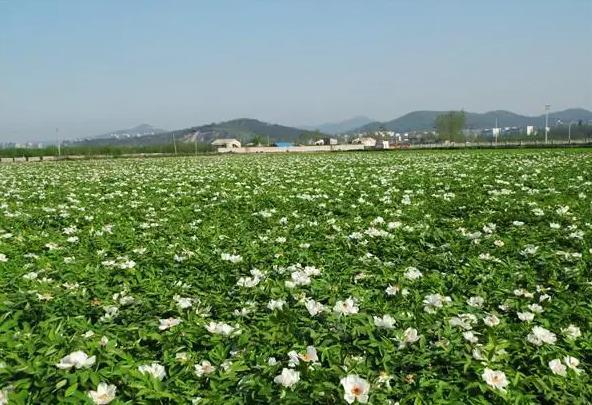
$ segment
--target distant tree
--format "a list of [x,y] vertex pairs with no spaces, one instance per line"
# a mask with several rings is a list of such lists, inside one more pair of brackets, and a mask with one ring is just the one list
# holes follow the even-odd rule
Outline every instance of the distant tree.
[[300,134],[296,140],[296,143],[302,145],[306,145],[320,139],[323,139],[323,135],[317,128],[317,130],[310,132],[312,131],[303,132]]
[[254,145],[257,146],[263,145],[267,143],[267,140],[261,135],[257,134],[251,139],[249,143]]
[[465,126],[466,119],[464,111],[451,111],[447,113],[439,115],[435,121],[435,126],[440,140],[455,142],[460,142],[464,141],[464,136],[462,131]]

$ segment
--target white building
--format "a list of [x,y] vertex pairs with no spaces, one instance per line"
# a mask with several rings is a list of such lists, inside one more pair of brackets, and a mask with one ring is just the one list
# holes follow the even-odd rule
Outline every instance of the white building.
[[229,149],[236,148],[240,148],[241,146],[241,142],[235,139],[217,139],[210,143],[214,146],[216,146]]
[[526,134],[529,135],[534,135],[535,133],[535,127],[530,125],[526,127]]
[[375,139],[371,137],[359,137],[352,140],[352,144],[360,144],[365,146],[374,147],[376,144],[376,139]]

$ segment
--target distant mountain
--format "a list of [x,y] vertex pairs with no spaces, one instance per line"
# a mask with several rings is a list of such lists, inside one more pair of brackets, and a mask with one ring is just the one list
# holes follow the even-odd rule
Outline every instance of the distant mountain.
[[327,123],[316,126],[304,126],[303,128],[311,130],[318,130],[324,133],[331,134],[338,134],[345,133],[368,124],[375,121],[365,116],[356,116],[356,117],[339,122],[331,123]]
[[134,138],[161,133],[166,131],[166,130],[154,127],[148,124],[141,124],[135,127],[127,129],[116,130],[111,132],[93,136],[84,138],[77,141],[82,141],[102,139],[117,139],[115,140]]
[[74,143],[80,145],[91,145],[100,146],[109,145],[132,146],[165,144],[171,142],[173,135],[178,142],[196,142],[210,143],[213,139],[226,138],[236,138],[245,144],[254,137],[259,136],[272,142],[281,141],[295,142],[302,137],[315,136],[315,132],[308,130],[267,123],[254,119],[243,118],[224,122],[192,127],[178,130],[131,137],[132,136],[106,137],[80,140]]
[[[235,138],[246,144],[256,136],[275,142],[279,141],[290,142],[298,142],[311,138],[318,137],[319,133],[310,129],[302,129],[263,122],[255,119],[242,118],[233,120],[182,129],[168,132],[145,124],[130,129],[114,131],[110,133],[68,142],[74,145],[104,146],[108,145],[131,146],[144,146],[168,144],[172,141],[173,135],[177,142],[191,142],[210,143],[213,139],[226,138]],[[380,128],[401,132],[433,129],[436,117],[447,111],[414,111],[391,121],[381,122],[371,122],[355,129],[346,130],[355,120],[368,121],[366,117],[358,117],[339,123],[320,126],[320,135],[348,132],[349,133],[374,131]],[[533,125],[540,127],[544,126],[544,115],[530,117],[517,114],[507,111],[500,110],[483,113],[466,113],[466,127],[474,129],[494,128],[497,117],[499,127],[507,127]],[[592,112],[584,109],[571,109],[562,111],[549,113],[549,125],[554,125],[559,121],[566,122],[582,120],[586,122],[592,122]]]
[[[497,110],[484,113],[478,113],[466,112],[466,127],[472,129],[482,129],[495,127],[497,118],[497,125],[500,127],[523,127],[528,125],[532,125],[540,127],[544,126],[545,115],[533,116],[526,116],[503,110]],[[426,130],[433,129],[435,120],[438,115],[448,112],[446,111],[414,111],[393,120],[384,122],[373,122],[360,127],[350,132],[367,132],[375,131],[381,128],[400,132],[404,132],[416,130]],[[579,120],[588,121],[592,120],[592,112],[584,109],[568,109],[563,111],[549,112],[549,124],[554,125],[559,121],[564,122],[577,121]]]

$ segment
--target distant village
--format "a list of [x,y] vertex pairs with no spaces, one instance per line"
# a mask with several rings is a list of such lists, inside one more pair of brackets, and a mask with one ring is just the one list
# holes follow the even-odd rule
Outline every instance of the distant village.
[[[227,138],[215,139],[210,143],[221,153],[295,152],[326,151],[378,149],[393,149],[408,148],[413,145],[430,144],[439,142],[438,133],[434,130],[399,132],[381,129],[380,130],[340,135],[341,136],[312,138],[302,142],[289,142],[281,141],[265,144],[258,142],[248,141],[244,143],[235,138]],[[464,129],[462,132],[467,143],[473,142],[477,143],[494,142],[500,139],[516,139],[524,137],[527,141],[544,132],[544,128],[538,128],[533,125],[522,127],[508,127],[477,129]],[[439,140],[442,144],[446,144],[451,142]]]

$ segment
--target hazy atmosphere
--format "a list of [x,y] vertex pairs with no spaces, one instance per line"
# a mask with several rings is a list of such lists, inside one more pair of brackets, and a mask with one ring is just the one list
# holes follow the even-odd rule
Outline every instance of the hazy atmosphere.
[[0,141],[55,140],[57,127],[61,138],[87,136],[146,123],[168,130],[243,117],[299,127],[317,125],[364,115],[377,120],[389,120],[413,110],[463,109],[478,112],[500,109],[531,115],[540,115],[548,102],[554,111],[573,107],[592,108],[592,1],[503,1],[497,2],[441,1],[372,1],[280,2],[264,1],[170,2],[151,1],[0,1]]

